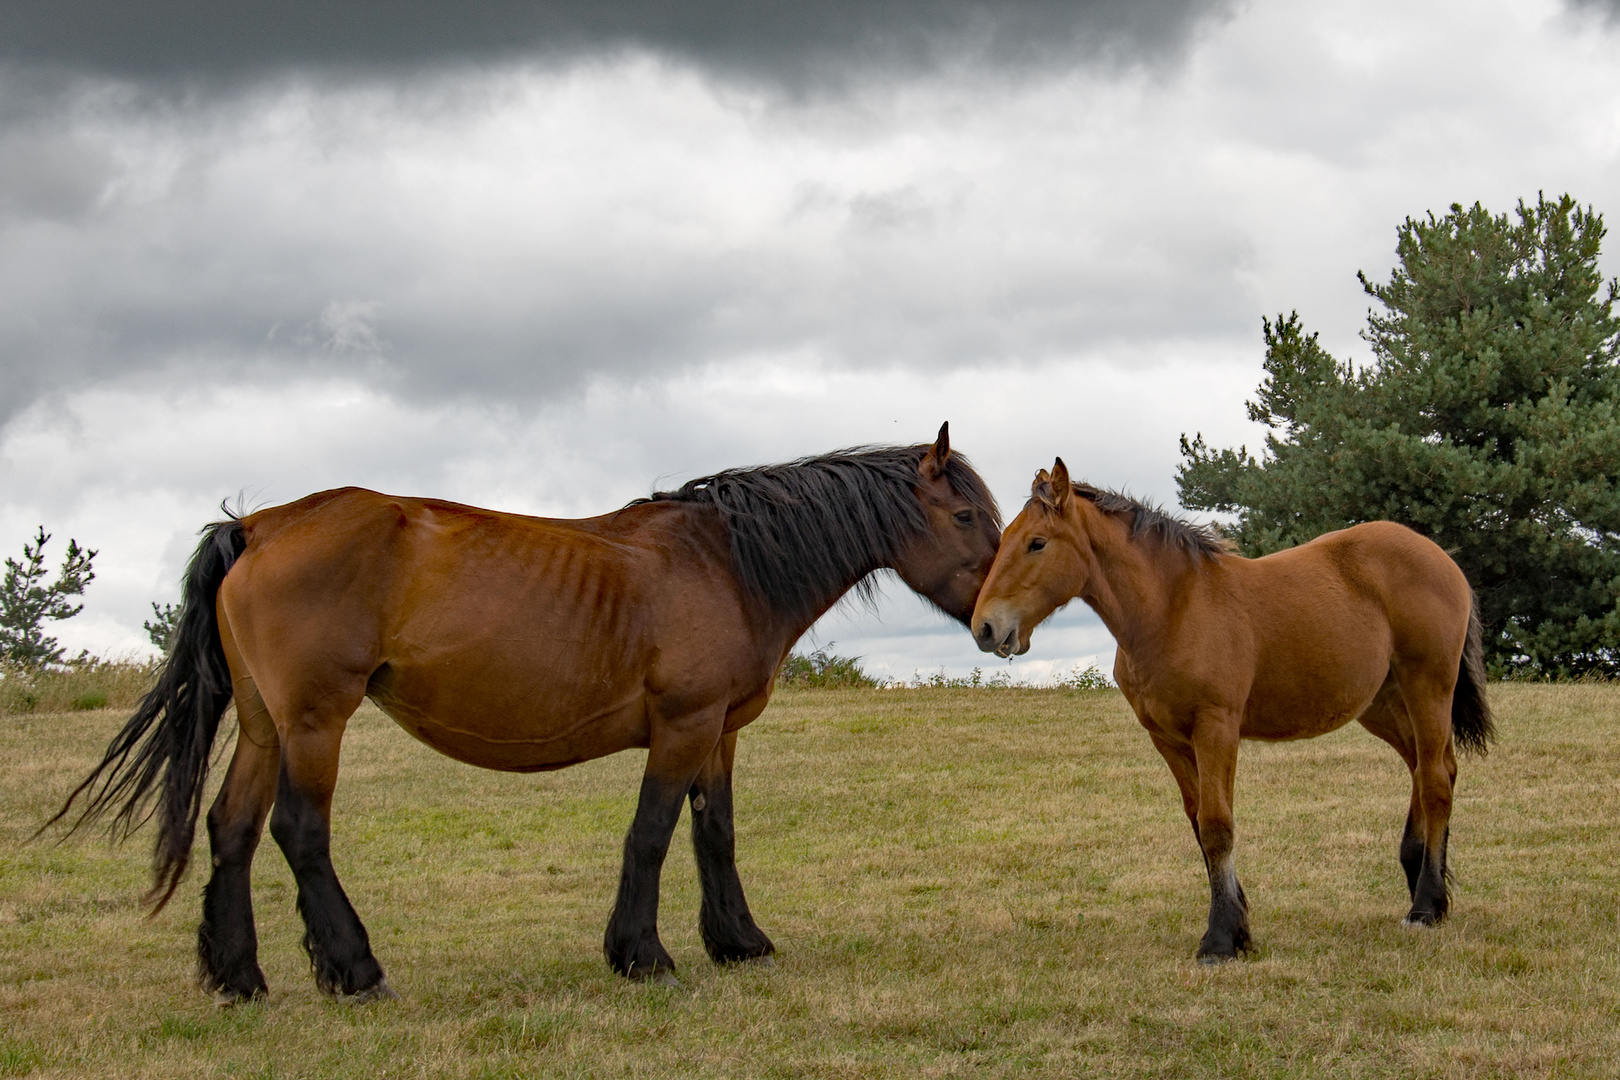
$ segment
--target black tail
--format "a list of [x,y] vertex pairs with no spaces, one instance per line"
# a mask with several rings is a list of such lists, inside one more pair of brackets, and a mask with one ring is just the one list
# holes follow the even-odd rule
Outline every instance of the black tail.
[[74,791],[46,827],[66,817],[81,794],[87,800],[70,833],[116,807],[111,831],[116,839],[126,838],[155,813],[158,819],[153,886],[145,899],[155,914],[171,899],[187,867],[213,745],[221,717],[232,696],[231,680],[219,633],[215,605],[219,586],[245,545],[241,523],[234,517],[207,527],[183,581],[182,611],[170,654],[159,670],[157,682],[110,745],[99,765]]
[[1464,751],[1484,755],[1495,737],[1494,723],[1486,692],[1486,676],[1483,659],[1482,632],[1477,600],[1472,598],[1467,634],[1453,697],[1452,716],[1453,736],[1458,747]]

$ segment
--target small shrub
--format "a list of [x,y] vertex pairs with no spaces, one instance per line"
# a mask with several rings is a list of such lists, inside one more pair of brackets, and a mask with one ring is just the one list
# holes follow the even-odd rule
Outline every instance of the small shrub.
[[810,654],[792,654],[784,662],[777,675],[777,686],[793,688],[872,688],[878,686],[878,681],[865,673],[860,666],[860,657],[842,657],[831,654],[830,650],[836,643],[831,641],[828,646]]
[[0,711],[15,713],[30,713],[36,710],[40,700],[38,693],[27,687],[17,687],[13,692],[0,696]]
[[1008,671],[1000,671],[986,678],[981,667],[975,667],[967,677],[951,677],[946,675],[943,669],[924,677],[918,672],[914,671],[911,686],[918,688],[945,689],[996,689],[1009,688],[1015,685]]
[[1068,673],[1058,677],[1053,684],[1064,689],[1077,690],[1101,690],[1114,688],[1114,682],[1093,662],[1082,670],[1078,664]]
[[70,703],[70,707],[76,711],[85,711],[105,708],[108,703],[108,696],[105,690],[97,689],[79,695],[73,698]]
[[943,669],[925,676],[915,671],[910,682],[901,681],[892,685],[898,688],[941,689],[1023,689],[1056,688],[1070,690],[1112,689],[1115,685],[1094,663],[1082,669],[1077,665],[1067,674],[1058,676],[1049,682],[1029,682],[1013,679],[1010,671],[1002,670],[986,678],[982,668],[976,666],[967,676],[949,677]]

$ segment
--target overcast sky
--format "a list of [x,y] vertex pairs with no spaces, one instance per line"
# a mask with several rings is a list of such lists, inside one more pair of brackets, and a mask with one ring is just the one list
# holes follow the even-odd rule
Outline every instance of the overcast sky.
[[[345,483],[543,514],[590,515],[701,473],[869,442],[925,442],[944,420],[1012,515],[1036,470],[1061,453],[1077,476],[1173,505],[1177,435],[1201,430],[1215,446],[1257,441],[1241,406],[1260,378],[1260,317],[1296,308],[1335,354],[1360,358],[1367,303],[1355,271],[1386,277],[1400,220],[1475,199],[1500,212],[1541,189],[1620,214],[1620,36],[1614,5],[1516,2],[1011,2],[855,3],[275,4],[271,17],[233,4],[0,3],[0,551],[15,555],[36,524],[101,551],[84,614],[54,630],[73,650],[140,650],[149,602],[176,600],[181,566],[222,497],[266,505]],[[966,634],[893,585],[879,611],[841,610],[814,633],[891,677],[983,663]],[[1038,633],[1013,675],[1040,679],[1113,651],[1095,617],[1077,608]]]

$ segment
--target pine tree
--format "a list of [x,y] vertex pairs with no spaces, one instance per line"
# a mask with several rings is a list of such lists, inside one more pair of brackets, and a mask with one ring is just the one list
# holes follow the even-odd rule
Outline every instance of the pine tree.
[[1411,526],[1450,550],[1478,592],[1492,672],[1537,677],[1620,672],[1620,327],[1613,310],[1620,284],[1604,281],[1597,265],[1604,229],[1601,216],[1566,196],[1517,206],[1516,220],[1455,204],[1444,218],[1408,219],[1398,230],[1397,265],[1387,285],[1360,279],[1377,304],[1363,333],[1374,359],[1361,370],[1328,354],[1295,314],[1263,322],[1266,374],[1248,415],[1270,429],[1260,461],[1241,449],[1212,451],[1200,436],[1182,440],[1178,485],[1184,506],[1237,514],[1233,534],[1245,554],[1262,555],[1356,522],[1388,518]]
[[81,549],[71,538],[59,575],[54,582],[48,582],[44,561],[44,549],[51,537],[40,526],[32,544],[24,543],[22,560],[5,559],[6,573],[0,584],[0,657],[29,666],[60,663],[63,651],[55,639],[45,635],[42,624],[46,620],[60,621],[77,615],[84,605],[71,603],[70,597],[81,596],[94,576],[92,563],[97,551]]
[[152,602],[151,606],[154,616],[153,620],[143,621],[143,627],[146,631],[152,644],[160,649],[166,657],[169,653],[178,629],[181,610],[179,605],[166,603],[160,606],[157,602]]

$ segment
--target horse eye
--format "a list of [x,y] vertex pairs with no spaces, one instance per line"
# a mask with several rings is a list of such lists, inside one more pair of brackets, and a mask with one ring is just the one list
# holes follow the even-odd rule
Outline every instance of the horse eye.
[[973,512],[970,510],[960,510],[954,516],[956,521],[963,525],[971,525],[973,521]]
[[1046,539],[1041,537],[1034,537],[1029,544],[1028,552],[1037,552],[1042,550],[1046,545]]

